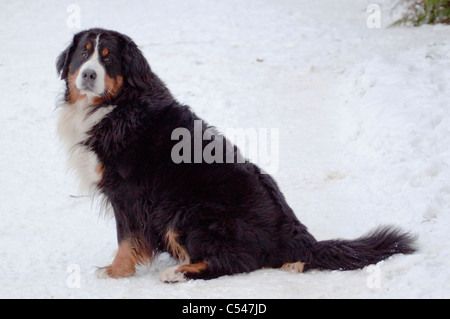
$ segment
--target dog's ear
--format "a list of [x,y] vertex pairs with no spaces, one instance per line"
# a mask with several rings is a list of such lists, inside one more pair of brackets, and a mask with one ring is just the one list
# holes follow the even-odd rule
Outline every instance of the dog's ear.
[[57,72],[61,79],[66,79],[68,75],[68,66],[70,63],[71,55],[71,51],[73,55],[73,49],[74,45],[73,43],[61,53],[57,59],[56,64]]
[[73,39],[71,43],[58,57],[56,63],[57,72],[61,79],[67,79],[68,75],[70,62],[72,58],[74,52],[78,44],[78,42],[83,32],[74,35]]
[[122,65],[125,81],[132,87],[139,89],[144,90],[148,89],[152,87],[152,83],[151,70],[149,65],[147,61],[140,50],[137,46],[128,36],[122,35],[123,44],[122,59]]

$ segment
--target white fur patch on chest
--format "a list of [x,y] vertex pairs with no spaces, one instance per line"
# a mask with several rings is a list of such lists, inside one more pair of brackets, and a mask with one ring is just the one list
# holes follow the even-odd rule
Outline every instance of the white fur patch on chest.
[[93,191],[101,179],[101,175],[100,164],[95,153],[91,151],[86,147],[80,144],[89,137],[87,133],[109,113],[113,110],[115,106],[102,107],[95,109],[95,107],[89,106],[88,99],[84,99],[74,104],[65,104],[62,108],[59,118],[58,125],[58,134],[63,142],[69,154],[68,161],[69,167],[75,170],[80,180],[80,185],[83,190],[88,191]]

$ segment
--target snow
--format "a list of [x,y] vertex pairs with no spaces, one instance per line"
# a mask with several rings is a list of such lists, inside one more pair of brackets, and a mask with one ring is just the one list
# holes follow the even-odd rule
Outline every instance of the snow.
[[66,156],[56,135],[57,112],[55,103],[62,86],[56,75],[54,61],[79,29],[67,27],[69,1],[2,1],[0,13],[0,90],[2,98],[0,102],[0,271],[0,298],[450,298],[450,250],[448,230],[450,226],[450,109],[448,105],[450,90],[450,46],[448,26],[425,26],[418,28],[389,28],[391,1],[376,1],[381,7],[381,29],[371,29],[366,26],[368,1],[348,0],[331,3],[325,0],[195,1],[78,1],[82,28],[99,27],[115,29],[132,37],[141,47],[154,71],[162,78],[180,101],[193,107],[200,116],[223,131],[227,128],[278,128],[280,133],[279,169],[274,176],[298,217],[318,239],[355,238],[381,224],[394,224],[418,234],[419,252],[408,256],[397,255],[374,266],[352,272],[324,271],[295,274],[269,269],[207,281],[194,281],[172,285],[159,282],[159,273],[176,262],[165,253],[149,267],[140,267],[135,277],[117,280],[98,280],[94,274],[96,267],[110,264],[116,245],[114,220],[99,213],[99,203],[77,190],[75,177],[66,171]]

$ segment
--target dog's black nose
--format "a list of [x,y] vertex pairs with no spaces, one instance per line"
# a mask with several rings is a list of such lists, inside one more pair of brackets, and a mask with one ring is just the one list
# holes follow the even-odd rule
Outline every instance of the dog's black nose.
[[87,69],[83,71],[82,76],[84,81],[91,82],[95,80],[97,76],[96,72],[92,69]]

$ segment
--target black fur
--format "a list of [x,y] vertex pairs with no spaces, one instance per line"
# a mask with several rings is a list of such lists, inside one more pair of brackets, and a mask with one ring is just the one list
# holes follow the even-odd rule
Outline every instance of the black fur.
[[[380,261],[396,253],[413,253],[413,238],[408,234],[389,227],[379,229],[367,236],[353,241],[341,240],[318,242],[298,220],[273,179],[251,163],[187,163],[175,164],[171,158],[171,150],[178,141],[171,140],[172,130],[182,127],[188,129],[194,138],[194,120],[200,120],[188,107],[177,102],[163,83],[151,70],[145,58],[131,39],[116,32],[97,29],[89,31],[107,33],[119,43],[121,70],[124,81],[121,91],[109,104],[118,105],[111,113],[93,128],[84,144],[97,155],[104,168],[103,177],[98,187],[114,208],[119,243],[126,238],[136,238],[145,244],[148,255],[169,250],[164,239],[169,228],[179,234],[177,241],[190,256],[191,263],[206,261],[209,267],[202,272],[185,274],[190,279],[209,279],[224,275],[248,272],[265,267],[278,268],[284,264],[300,261],[306,263],[305,269],[333,269],[346,270],[357,269]],[[75,36],[73,44],[58,57],[57,68],[63,78],[67,78],[67,69],[78,41],[86,32]],[[203,121],[203,131],[210,127]],[[236,158],[238,150],[234,148]]]

